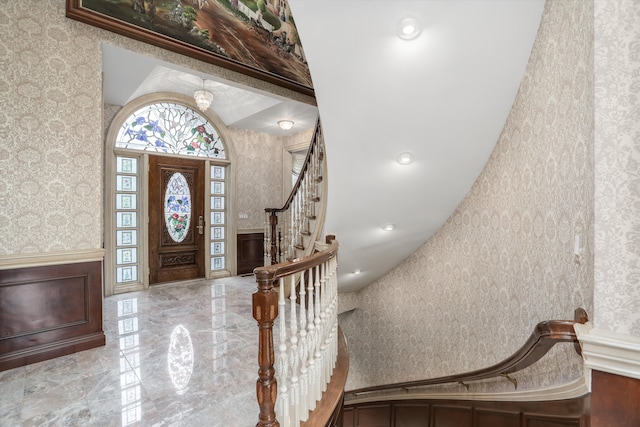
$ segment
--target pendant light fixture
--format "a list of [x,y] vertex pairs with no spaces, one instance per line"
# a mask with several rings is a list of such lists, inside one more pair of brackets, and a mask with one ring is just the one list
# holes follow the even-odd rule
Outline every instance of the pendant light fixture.
[[203,79],[203,85],[202,89],[194,91],[194,99],[198,107],[202,111],[206,111],[210,106],[213,99],[213,94],[209,91],[205,89],[205,79]]

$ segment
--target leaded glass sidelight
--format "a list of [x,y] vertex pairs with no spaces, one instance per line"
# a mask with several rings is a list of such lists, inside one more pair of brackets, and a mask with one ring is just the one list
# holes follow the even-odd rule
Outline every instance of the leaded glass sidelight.
[[131,156],[116,156],[115,195],[115,228],[116,240],[115,254],[116,268],[116,283],[120,284],[139,281],[138,272],[139,259],[138,255],[139,211],[138,201],[139,189],[139,158]]
[[224,147],[217,132],[209,122],[195,110],[179,104],[166,102],[148,105],[134,112],[123,124],[118,133],[116,141],[116,147],[162,153],[187,155],[200,157],[222,159],[226,158]]
[[210,226],[211,250],[210,269],[213,271],[220,271],[225,269],[225,242],[226,215],[225,202],[226,192],[225,186],[226,166],[211,165],[210,174],[211,179],[210,186],[211,193],[210,198]]
[[175,242],[179,243],[183,241],[187,236],[191,219],[191,193],[186,178],[180,172],[175,172],[168,181],[164,199],[165,203],[164,210],[165,221],[168,233]]

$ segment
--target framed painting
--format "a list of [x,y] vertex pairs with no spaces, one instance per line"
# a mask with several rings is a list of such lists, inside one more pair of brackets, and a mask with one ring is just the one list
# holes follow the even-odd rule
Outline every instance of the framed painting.
[[66,16],[73,19],[223,67],[290,89],[309,95],[314,96],[311,78],[295,23],[286,0],[66,0]]

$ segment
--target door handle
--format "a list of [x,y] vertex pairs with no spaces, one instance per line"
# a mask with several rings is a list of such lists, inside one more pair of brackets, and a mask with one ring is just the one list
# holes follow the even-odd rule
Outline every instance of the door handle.
[[203,216],[199,216],[198,220],[198,224],[197,229],[198,227],[198,232],[200,235],[204,234],[204,228],[205,224]]

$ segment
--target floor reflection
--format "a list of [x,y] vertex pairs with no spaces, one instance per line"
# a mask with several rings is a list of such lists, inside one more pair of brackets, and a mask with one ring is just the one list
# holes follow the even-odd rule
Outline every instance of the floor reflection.
[[255,279],[234,277],[207,281],[201,280],[152,287],[149,291],[118,295],[104,299],[104,327],[107,338],[106,346],[0,373],[0,426],[112,426],[116,427],[135,426],[197,426],[244,427],[256,424],[259,412],[255,395],[255,382],[257,378],[257,326],[251,315],[251,295],[255,289]]
[[171,334],[169,348],[167,358],[169,375],[178,395],[186,393],[193,372],[194,360],[194,350],[189,331],[181,324],[174,328]]
[[140,360],[139,347],[140,343],[137,298],[133,298],[117,301],[118,333],[119,337],[118,341],[121,354],[120,361],[120,378],[121,412],[122,426],[130,426],[142,420],[141,390],[140,371]]

